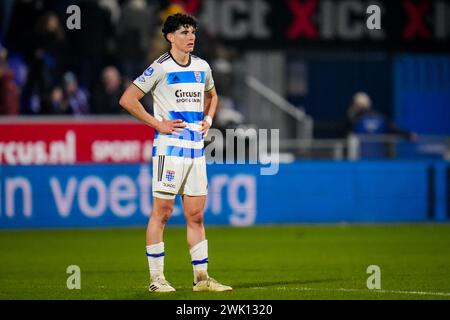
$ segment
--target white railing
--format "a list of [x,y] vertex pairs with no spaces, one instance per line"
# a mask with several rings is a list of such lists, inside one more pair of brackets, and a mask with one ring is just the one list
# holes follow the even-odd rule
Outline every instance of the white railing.
[[302,110],[291,103],[279,94],[264,84],[256,78],[252,76],[247,76],[245,81],[249,88],[250,88],[273,104],[277,108],[289,115],[295,119],[297,124],[297,129],[296,138],[306,139],[304,143],[312,138],[313,130],[313,119],[309,116]]

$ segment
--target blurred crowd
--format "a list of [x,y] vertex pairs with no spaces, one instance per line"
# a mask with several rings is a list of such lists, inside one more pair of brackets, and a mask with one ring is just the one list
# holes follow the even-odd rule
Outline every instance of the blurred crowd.
[[[142,73],[149,64],[170,48],[161,32],[161,24],[168,15],[178,12],[186,12],[182,6],[183,2],[150,0],[2,0],[0,6],[0,115],[34,114],[45,115],[54,115],[117,114],[123,112],[118,103],[121,94],[129,83]],[[234,104],[229,98],[231,94],[231,61],[233,54],[204,30],[200,28],[195,53],[209,61],[213,68],[216,86],[224,98],[223,104]],[[66,27],[66,20],[71,15],[66,12],[69,5],[77,4],[81,10],[81,30],[71,30]],[[151,96],[146,95],[143,105],[151,109]]]

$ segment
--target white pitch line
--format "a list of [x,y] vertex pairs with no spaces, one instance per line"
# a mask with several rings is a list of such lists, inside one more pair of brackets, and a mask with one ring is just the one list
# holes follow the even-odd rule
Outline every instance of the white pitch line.
[[275,289],[275,290],[298,291],[327,291],[331,292],[335,291],[352,292],[360,292],[383,293],[401,294],[420,295],[425,295],[446,296],[450,296],[450,292],[431,292],[415,291],[393,290],[381,290],[373,289],[375,290],[361,289],[357,289],[339,288],[335,289],[327,288],[314,288],[302,287],[298,288],[280,287],[271,288],[267,287],[253,287],[249,289],[264,290],[271,290]]

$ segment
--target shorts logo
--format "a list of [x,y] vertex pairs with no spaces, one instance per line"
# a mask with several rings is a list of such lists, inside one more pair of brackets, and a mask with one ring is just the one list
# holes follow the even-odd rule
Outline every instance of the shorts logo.
[[152,75],[154,71],[155,70],[151,67],[150,67],[146,69],[143,74],[148,77]]
[[196,71],[194,73],[196,81],[200,83],[202,82],[202,78],[201,73],[202,72]]
[[175,185],[174,184],[170,184],[166,183],[163,182],[163,187],[174,189],[175,189]]
[[167,170],[166,173],[166,178],[168,182],[169,180],[169,182],[173,181],[175,173],[175,171],[173,170]]
[[145,83],[145,77],[144,76],[140,76],[138,79],[139,82]]

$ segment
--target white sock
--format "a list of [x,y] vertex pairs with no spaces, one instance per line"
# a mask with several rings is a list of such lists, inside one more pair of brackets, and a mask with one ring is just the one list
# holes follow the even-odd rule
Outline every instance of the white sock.
[[157,278],[161,276],[164,277],[164,258],[165,254],[164,247],[164,241],[156,244],[146,246],[146,252],[149,266],[150,276],[152,280]]
[[194,277],[194,283],[196,283],[201,279],[206,279],[208,276],[207,270],[208,262],[208,248],[207,241],[206,239],[194,245],[190,250],[191,258],[193,267]]

